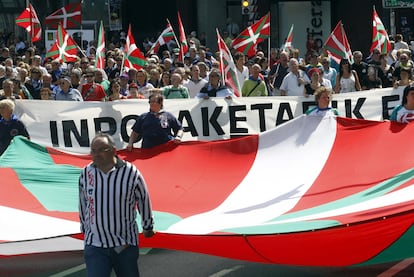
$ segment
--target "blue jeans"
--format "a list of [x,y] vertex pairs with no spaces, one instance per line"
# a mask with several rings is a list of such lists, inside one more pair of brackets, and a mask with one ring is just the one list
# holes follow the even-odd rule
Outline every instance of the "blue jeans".
[[109,277],[113,268],[118,277],[139,277],[138,261],[139,253],[139,248],[136,246],[123,246],[116,248],[103,248],[87,245],[86,244],[84,251],[84,255],[88,276],[89,277]]

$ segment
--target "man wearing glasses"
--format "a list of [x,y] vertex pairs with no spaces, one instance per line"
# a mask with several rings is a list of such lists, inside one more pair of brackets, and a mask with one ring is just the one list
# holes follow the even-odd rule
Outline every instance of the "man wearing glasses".
[[68,76],[64,76],[66,77],[61,78],[59,83],[59,87],[53,90],[55,94],[53,96],[54,100],[69,101],[83,101],[82,95],[81,94],[77,89],[73,88],[72,87],[71,78]]
[[228,99],[232,97],[233,93],[228,87],[222,84],[221,79],[221,75],[220,71],[216,69],[212,69],[209,75],[209,81],[200,91],[197,95],[197,98],[208,99],[211,97],[222,97]]
[[150,148],[172,141],[180,144],[183,133],[183,129],[181,124],[174,115],[163,110],[163,94],[155,93],[149,97],[150,111],[139,116],[132,128],[132,130],[127,148],[130,152],[133,148],[133,144],[137,141],[140,136],[142,137],[142,148]]
[[95,74],[94,70],[90,69],[88,69],[85,75],[86,79],[86,83],[82,85],[81,92],[84,101],[105,101],[106,94],[103,88],[100,84],[95,83],[94,78],[95,78]]
[[82,170],[79,179],[79,211],[81,230],[84,234],[84,258],[89,277],[110,276],[113,268],[117,276],[139,276],[138,261],[139,254],[138,243],[138,225],[136,219],[138,210],[141,217],[141,223],[144,237],[150,237],[154,235],[153,227],[154,223],[150,198],[145,181],[139,170],[132,164],[119,158],[116,153],[115,143],[111,136],[101,133],[92,140],[90,153],[93,161]]

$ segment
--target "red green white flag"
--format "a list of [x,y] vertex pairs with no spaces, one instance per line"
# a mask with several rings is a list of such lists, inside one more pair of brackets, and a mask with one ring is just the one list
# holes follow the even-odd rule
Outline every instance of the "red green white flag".
[[46,55],[46,58],[58,59],[61,62],[76,62],[78,58],[77,54],[78,50],[78,46],[74,40],[66,31],[61,25],[59,25],[56,36],[56,40],[54,44],[51,48]]
[[331,57],[339,64],[341,59],[345,58],[352,62],[353,62],[353,57],[351,49],[344,29],[341,21],[339,21],[335,28],[329,36],[326,41],[324,45],[325,49],[326,49]]
[[[400,123],[389,121],[375,121],[338,117],[300,116],[266,132],[221,141],[195,141],[177,146],[171,142],[149,149],[136,149],[131,152],[121,149],[117,153],[120,158],[134,164],[145,177],[151,196],[154,220],[157,224],[157,235],[150,239],[139,239],[142,247],[176,249],[256,262],[305,266],[322,266],[337,267],[393,264],[413,257],[414,232],[413,227],[414,205],[414,162],[412,158],[414,129],[410,123],[402,128]],[[83,235],[80,231],[77,184],[81,171],[90,161],[90,155],[80,155],[44,146],[16,135],[8,148],[0,157],[0,174],[2,181],[0,188],[0,220],[8,224],[0,230],[0,259],[36,253],[75,250],[83,249]],[[96,109],[95,103],[80,103],[78,113]],[[187,164],[182,171],[173,166],[165,166],[161,175],[159,167],[166,164]],[[26,115],[38,115],[43,106],[35,105]],[[21,112],[27,101],[15,101]],[[60,121],[68,115],[57,113],[56,117]],[[259,104],[255,107],[259,112],[266,108]],[[28,122],[35,120],[27,116],[20,116]],[[146,103],[135,102],[138,109]],[[372,144],[373,137],[381,137]],[[84,141],[90,142],[87,133]],[[93,121],[91,113],[87,118]]]
[[29,5],[16,19],[16,24],[19,26],[24,28],[30,35],[32,42],[40,41],[41,37],[42,31],[40,22],[37,16],[36,12],[31,4],[29,4]]
[[160,35],[156,41],[148,52],[148,54],[157,54],[159,50],[160,46],[165,45],[172,40],[175,39],[175,35],[172,27],[170,23],[168,21],[167,26]]
[[218,47],[220,54],[220,69],[221,73],[224,83],[232,89],[235,96],[241,96],[241,88],[239,84],[236,71],[236,67],[233,60],[231,53],[228,48],[226,44],[220,35],[218,30],[216,29],[218,41]]
[[178,14],[178,21],[180,36],[180,50],[179,57],[180,61],[182,61],[184,60],[184,56],[188,51],[188,45],[185,32],[184,29],[180,15],[179,11]]
[[127,36],[126,40],[125,49],[124,49],[126,54],[124,60],[124,67],[127,69],[134,68],[138,70],[139,69],[140,69],[147,64],[146,58],[140,50],[136,45],[134,39],[132,35],[131,25],[129,25],[128,33]]
[[248,27],[237,36],[233,41],[231,45],[235,50],[243,53],[249,57],[253,57],[256,53],[257,45],[270,36],[270,12],[269,12],[254,24]]
[[95,67],[97,68],[104,69],[105,67],[105,44],[104,29],[103,22],[101,21],[98,38],[98,42],[96,52],[95,63]]
[[81,2],[69,4],[59,9],[51,14],[45,18],[45,24],[50,28],[55,29],[57,28],[60,23],[65,29],[72,28],[77,28],[81,26],[82,19],[81,8]]
[[391,46],[389,38],[384,26],[375,9],[374,7],[373,12],[373,27],[372,44],[370,50],[371,54],[374,49],[376,49],[380,50],[381,54],[386,54],[390,52],[391,50]]
[[282,48],[282,49],[286,50],[290,50],[292,48],[293,32],[294,24],[292,24],[289,32],[284,45]]

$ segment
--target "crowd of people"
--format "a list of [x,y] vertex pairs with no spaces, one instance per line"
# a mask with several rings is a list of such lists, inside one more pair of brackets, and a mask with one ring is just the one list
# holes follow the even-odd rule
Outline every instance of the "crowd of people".
[[[190,34],[190,45],[188,53],[180,60],[178,48],[163,48],[159,55],[153,54],[146,57],[147,64],[141,69],[124,68],[125,56],[122,42],[110,45],[106,51],[106,65],[104,69],[95,68],[96,48],[91,44],[87,51],[80,51],[77,62],[67,64],[56,60],[45,59],[36,47],[22,47],[19,40],[19,51],[3,47],[0,54],[0,99],[25,99],[71,101],[124,101],[130,99],[150,99],[153,94],[163,95],[163,99],[197,98],[206,99],[213,97],[221,97],[228,98],[235,97],[235,92],[222,81],[219,52],[215,52],[198,42],[195,31]],[[353,61],[342,59],[338,63],[330,57],[325,49],[310,49],[303,58],[297,49],[274,49],[268,54],[260,51],[253,57],[246,57],[243,53],[232,50],[241,97],[286,96],[300,96],[309,97],[322,88],[328,88],[331,94],[390,87],[410,87],[413,83],[414,63],[412,57],[412,51],[401,35],[397,35],[392,43],[393,50],[383,55],[377,48],[365,59],[361,51],[353,51]],[[175,138],[178,130],[174,125],[174,133],[170,132],[166,135]],[[399,112],[412,110],[406,103],[401,104],[406,107]],[[0,123],[4,125],[7,120],[3,115]]]
[[[179,98],[205,98],[207,89],[210,97],[232,97],[235,92],[221,83],[219,52],[215,52],[199,43],[194,43],[197,39],[192,31],[190,38],[189,52],[180,60],[178,48],[163,48],[160,54],[147,55],[147,63],[142,69],[124,68],[124,58],[123,43],[113,44],[106,50],[106,65],[104,69],[95,68],[96,48],[93,44],[85,51],[79,51],[78,61],[70,64],[43,58],[36,47],[24,47],[25,51],[13,52],[6,47],[2,48],[0,58],[0,97],[5,98],[51,100],[92,101],[109,101],[133,99],[148,99],[152,93],[161,93],[166,99]],[[246,57],[242,52],[233,52],[237,77],[240,88],[240,96],[310,96],[320,86],[330,87],[336,94],[378,88],[406,86],[412,82],[413,69],[412,50],[400,35],[396,35],[392,52],[382,55],[377,48],[365,59],[361,51],[353,51],[353,61],[344,58],[338,62],[331,58],[325,50],[312,49],[303,59],[297,49],[274,49],[268,55],[262,51],[258,51],[255,57]],[[219,75],[218,84],[213,84],[218,73]]]
[[[79,51],[78,62],[68,64],[62,63],[57,60],[44,59],[35,47],[26,47],[24,52],[12,52],[6,46],[2,48],[0,58],[0,98],[52,100],[90,101],[109,101],[133,99],[148,99],[152,93],[161,93],[166,99],[179,98],[205,98],[206,90],[210,90],[209,96],[218,97],[232,97],[235,93],[221,82],[219,52],[214,52],[202,45],[193,43],[181,63],[178,48],[170,49],[166,48],[158,55],[147,56],[147,65],[140,69],[123,68],[125,55],[122,44],[112,45],[106,52],[106,66],[103,70],[95,68],[96,49],[93,45],[86,51]],[[329,57],[328,53],[323,48],[320,52],[313,50],[302,59],[297,49],[286,49],[272,50],[270,54],[258,51],[255,57],[248,58],[241,52],[233,52],[240,92],[242,97],[257,96],[310,96],[320,86],[331,87],[334,93],[343,93],[378,88],[406,86],[412,82],[413,69],[412,50],[403,40],[398,34],[390,54],[381,54],[377,48],[365,60],[361,51],[353,51],[353,62],[343,58],[339,63]],[[219,84],[212,84],[219,73]],[[211,89],[215,86],[221,90]],[[193,37],[191,43],[197,38]]]

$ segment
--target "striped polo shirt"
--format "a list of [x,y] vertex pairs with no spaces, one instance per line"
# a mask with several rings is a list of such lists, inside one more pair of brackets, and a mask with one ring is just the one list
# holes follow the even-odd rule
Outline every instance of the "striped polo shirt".
[[117,156],[117,162],[113,169],[106,173],[97,168],[92,162],[83,169],[79,178],[79,211],[81,226],[81,230],[84,234],[85,238],[85,244],[103,248],[114,247],[124,245],[138,245],[138,225],[136,221],[137,213],[136,206],[140,214],[142,226],[144,230],[152,230],[153,226],[153,221],[151,204],[145,181],[136,167],[131,163],[121,160]]

